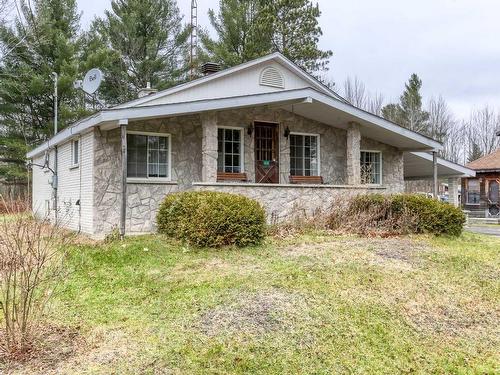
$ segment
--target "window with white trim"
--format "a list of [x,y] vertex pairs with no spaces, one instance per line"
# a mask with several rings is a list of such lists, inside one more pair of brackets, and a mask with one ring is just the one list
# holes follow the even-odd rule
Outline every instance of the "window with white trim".
[[467,191],[466,198],[467,204],[480,204],[480,183],[479,179],[471,179],[467,180]]
[[381,152],[377,151],[361,151],[360,158],[361,184],[382,184],[382,161]]
[[169,135],[131,133],[127,133],[127,177],[134,178],[170,178],[170,139]]
[[319,176],[319,135],[295,134],[290,134],[290,174],[293,176]]
[[243,171],[242,142],[242,128],[218,128],[218,157],[217,161],[218,165],[218,172],[233,173],[240,173]]
[[79,139],[76,139],[72,141],[72,159],[71,164],[74,168],[75,167],[79,165]]

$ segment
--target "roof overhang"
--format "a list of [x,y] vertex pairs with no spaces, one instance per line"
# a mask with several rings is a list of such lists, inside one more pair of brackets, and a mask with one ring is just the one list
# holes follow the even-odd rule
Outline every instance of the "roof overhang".
[[[416,180],[433,179],[433,156],[426,152],[406,152],[404,155],[404,180]],[[449,161],[441,158],[437,158],[438,174],[438,178],[450,178],[475,177],[476,171],[458,164]]]
[[75,135],[83,133],[89,129],[96,126],[107,128],[118,127],[118,120],[127,119],[131,121],[169,117],[214,111],[260,106],[274,106],[281,107],[308,118],[339,128],[346,128],[351,121],[359,123],[362,136],[391,145],[403,151],[429,151],[442,149],[442,145],[438,142],[420,134],[401,127],[382,118],[357,108],[340,100],[310,88],[260,94],[177,103],[149,106],[141,106],[126,108],[113,108],[104,110],[82,120],[65,129],[48,141],[28,153],[26,157],[30,158],[43,152],[49,148],[66,141]]

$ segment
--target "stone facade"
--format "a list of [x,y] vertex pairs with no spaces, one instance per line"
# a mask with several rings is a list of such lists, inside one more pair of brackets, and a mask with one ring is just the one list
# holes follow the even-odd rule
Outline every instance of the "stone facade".
[[[142,183],[132,182],[127,183],[127,203],[126,232],[149,232],[155,230],[155,221],[158,205],[165,196],[170,193],[190,188],[193,181],[200,181],[202,160],[201,152],[202,130],[199,116],[185,116],[176,118],[135,122],[129,123],[128,130],[171,134],[171,159],[172,163],[171,174],[171,182],[153,183],[146,182]],[[96,131],[94,142],[95,146],[94,167],[94,195],[95,199],[94,220],[94,234],[102,234],[109,233],[118,226],[120,221],[121,179],[120,128],[107,131]]]
[[273,224],[293,219],[299,217],[309,217],[323,210],[327,210],[339,202],[340,199],[345,199],[359,194],[374,193],[389,193],[394,191],[381,187],[371,187],[340,185],[321,185],[317,186],[311,185],[271,185],[246,183],[224,184],[194,183],[194,190],[204,190],[224,192],[243,195],[255,200],[259,201],[266,210],[268,222]]
[[[332,204],[338,197],[370,191],[385,192],[402,192],[404,188],[403,175],[403,153],[392,147],[366,138],[355,137],[351,139],[358,152],[352,153],[352,165],[356,165],[354,153],[359,156],[359,149],[381,150],[383,160],[383,183],[381,187],[347,186],[347,163],[348,131],[310,120],[281,109],[258,107],[145,121],[129,122],[128,130],[170,134],[171,140],[171,182],[131,181],[127,185],[126,232],[149,232],[155,229],[156,212],[161,201],[169,193],[190,189],[222,190],[242,194],[257,199],[263,203],[272,220],[282,220],[296,212],[309,213]],[[217,168],[217,126],[241,127],[244,145],[244,170],[249,181],[255,181],[254,134],[247,130],[252,127],[254,121],[273,122],[279,124],[279,153],[280,185],[244,184],[216,184]],[[118,227],[120,221],[121,181],[120,129],[94,131],[94,234],[103,235]],[[320,135],[320,172],[325,185],[309,186],[289,185],[290,155],[289,139],[283,135],[286,128],[294,132]]]

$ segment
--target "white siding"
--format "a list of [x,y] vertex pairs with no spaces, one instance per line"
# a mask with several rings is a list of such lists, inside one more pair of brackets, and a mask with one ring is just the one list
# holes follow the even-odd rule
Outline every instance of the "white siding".
[[197,100],[210,99],[274,92],[284,90],[281,88],[260,85],[260,79],[263,69],[270,67],[277,69],[283,75],[284,83],[284,89],[289,90],[310,87],[309,83],[283,66],[275,62],[266,62],[251,67],[233,74],[190,88],[144,103],[140,106],[145,106],[174,103]]
[[[45,155],[41,154],[33,159],[32,176],[32,211],[40,218],[44,218],[48,216],[53,217],[52,212],[53,202],[51,182],[53,175],[51,171],[47,168],[41,168],[45,163]],[[49,156],[49,165],[52,169],[54,165],[54,151],[51,149]]]
[[[72,139],[58,147],[58,217],[60,224],[70,229],[86,233],[93,234],[93,153],[94,149],[93,140],[93,133],[91,132],[80,136],[79,146],[80,150],[79,165],[75,167],[72,164]],[[40,207],[45,208],[47,198],[51,201],[51,209],[53,208],[52,195],[52,189],[49,183],[52,173],[43,171],[39,168],[33,167],[33,209],[38,212]],[[43,164],[44,156],[39,156],[33,161],[38,164]],[[52,149],[50,159],[50,164],[53,169],[55,153]],[[80,200],[80,205],[76,204]]]

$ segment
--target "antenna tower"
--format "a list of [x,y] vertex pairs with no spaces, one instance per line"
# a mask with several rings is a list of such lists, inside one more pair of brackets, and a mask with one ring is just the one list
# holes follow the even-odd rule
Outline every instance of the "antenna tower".
[[198,28],[197,5],[197,0],[191,0],[191,25],[190,48],[190,78],[193,79],[196,73],[197,50],[198,38]]

